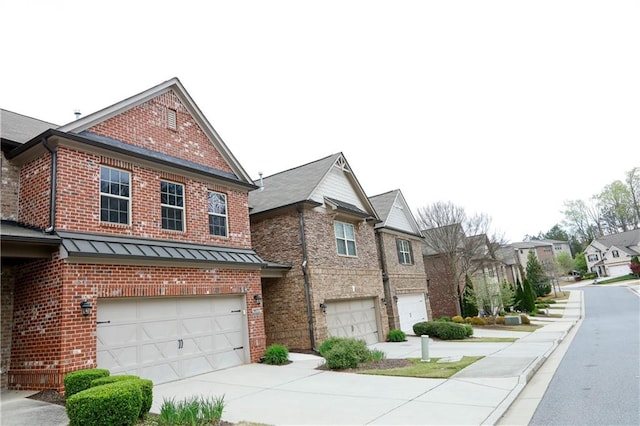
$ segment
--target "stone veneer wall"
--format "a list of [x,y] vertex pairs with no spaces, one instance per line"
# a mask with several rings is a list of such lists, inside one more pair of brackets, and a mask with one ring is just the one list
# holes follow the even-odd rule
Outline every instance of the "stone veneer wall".
[[13,302],[14,296],[15,276],[17,267],[5,265],[2,265],[1,274],[1,293],[0,293],[2,309],[0,313],[0,338],[1,342],[0,361],[0,389],[6,389],[8,384],[8,371],[10,366],[11,356],[11,347],[13,324]]

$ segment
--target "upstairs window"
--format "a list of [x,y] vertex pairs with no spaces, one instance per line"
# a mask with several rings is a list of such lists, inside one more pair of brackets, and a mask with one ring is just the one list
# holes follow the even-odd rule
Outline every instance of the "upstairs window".
[[130,214],[130,173],[128,172],[104,166],[101,166],[100,173],[100,220],[103,222],[128,225]]
[[409,241],[401,239],[397,239],[396,242],[397,251],[400,264],[413,264],[411,245]]
[[593,262],[598,261],[598,255],[596,254],[589,254],[587,258],[587,259],[589,262]]
[[211,235],[221,236],[226,237],[228,232],[227,227],[228,222],[227,217],[227,202],[226,195],[218,192],[209,191],[208,196],[209,231]]
[[619,254],[618,250],[613,250],[612,253],[613,258],[619,258]]
[[341,222],[334,222],[334,230],[336,241],[338,254],[346,256],[356,256],[356,246],[354,229],[353,225]]
[[161,202],[162,229],[178,231],[184,231],[184,185],[165,181],[161,181],[161,192],[160,196]]

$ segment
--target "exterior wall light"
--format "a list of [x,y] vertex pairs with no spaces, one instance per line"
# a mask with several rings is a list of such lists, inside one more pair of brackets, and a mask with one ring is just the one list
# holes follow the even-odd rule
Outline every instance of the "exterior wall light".
[[92,307],[91,303],[89,302],[85,299],[80,304],[80,306],[83,316],[86,317],[90,315]]
[[398,301],[398,297],[399,296],[395,295],[393,297],[394,302],[397,303]]
[[381,297],[381,301],[386,307],[387,303],[387,299],[383,297],[382,299]]
[[257,294],[252,297],[257,304],[262,305],[262,296],[259,294]]
[[326,314],[326,309],[327,307],[325,303],[320,303],[320,305],[319,305],[323,313]]

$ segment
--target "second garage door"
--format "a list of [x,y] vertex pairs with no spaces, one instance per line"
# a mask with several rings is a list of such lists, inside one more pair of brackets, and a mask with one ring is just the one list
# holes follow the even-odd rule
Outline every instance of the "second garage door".
[[418,322],[427,321],[427,312],[424,294],[422,293],[418,293],[414,294],[405,294],[397,296],[397,306],[400,323],[400,327],[402,331],[408,334],[414,334],[413,329],[413,325]]
[[375,299],[349,299],[347,300],[335,301],[326,303],[326,318],[328,331],[328,335],[332,337],[346,337],[364,340],[369,345],[379,342],[376,310],[374,302]]
[[97,367],[108,369],[113,374],[134,374],[152,381],[156,384],[167,382],[245,363],[248,355],[247,328],[244,313],[244,296],[222,297],[205,296],[201,297],[113,299],[102,299],[98,300],[97,351]]

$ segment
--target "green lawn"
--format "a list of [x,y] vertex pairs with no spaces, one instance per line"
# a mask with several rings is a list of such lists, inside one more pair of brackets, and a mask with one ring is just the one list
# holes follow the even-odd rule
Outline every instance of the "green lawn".
[[436,378],[445,379],[450,377],[459,371],[484,357],[478,356],[472,357],[468,356],[464,356],[460,361],[448,363],[438,363],[438,358],[431,358],[429,362],[423,362],[418,358],[414,358],[408,359],[414,364],[406,367],[387,369],[378,369],[357,371],[362,374],[392,376],[414,377],[419,378]]

